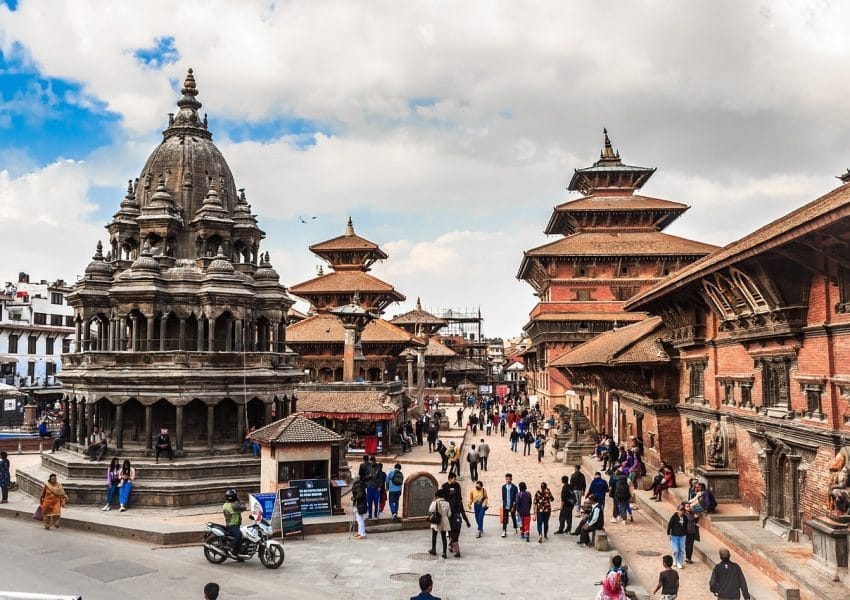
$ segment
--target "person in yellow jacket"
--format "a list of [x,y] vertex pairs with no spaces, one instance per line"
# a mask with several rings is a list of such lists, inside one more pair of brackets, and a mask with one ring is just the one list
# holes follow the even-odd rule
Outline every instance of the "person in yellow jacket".
[[477,481],[474,488],[470,490],[469,497],[468,508],[474,510],[475,519],[477,524],[477,533],[476,537],[479,538],[483,535],[483,528],[484,518],[488,504],[488,497],[486,489],[484,489],[482,481]]

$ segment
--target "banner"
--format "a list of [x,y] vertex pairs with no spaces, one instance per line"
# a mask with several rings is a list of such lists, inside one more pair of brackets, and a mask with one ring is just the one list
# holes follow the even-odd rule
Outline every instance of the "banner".
[[325,479],[310,479],[308,480],[290,480],[288,485],[299,489],[301,510],[304,517],[332,516],[330,488],[329,480]]
[[298,488],[291,487],[289,488],[283,488],[278,490],[278,500],[280,508],[281,518],[281,531],[282,537],[287,537],[299,535],[303,535],[303,521],[300,502],[300,494]]

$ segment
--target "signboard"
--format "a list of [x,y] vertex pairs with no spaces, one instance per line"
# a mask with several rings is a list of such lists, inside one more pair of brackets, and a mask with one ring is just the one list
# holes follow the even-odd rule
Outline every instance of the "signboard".
[[288,485],[299,489],[300,495],[301,510],[304,517],[332,516],[332,509],[329,480],[325,479],[309,479],[307,480],[290,480]]
[[486,394],[491,392],[491,386],[488,384],[480,384],[479,387],[479,393]]
[[507,396],[508,392],[508,386],[506,385],[501,385],[501,384],[496,386],[496,395],[500,397],[500,398],[504,398]]
[[611,424],[612,438],[616,444],[620,444],[619,429],[619,398],[613,395],[611,405]]
[[262,513],[263,519],[271,521],[273,517],[277,498],[277,494],[273,493],[260,493],[256,494],[251,494],[249,506],[251,514],[255,514]]
[[9,411],[15,411],[16,409],[16,402],[15,398],[8,398],[4,400],[4,410],[8,412]]
[[281,533],[282,537],[289,537],[299,535],[303,535],[303,521],[300,500],[300,492],[298,488],[291,487],[278,490],[278,500],[280,508],[281,520]]

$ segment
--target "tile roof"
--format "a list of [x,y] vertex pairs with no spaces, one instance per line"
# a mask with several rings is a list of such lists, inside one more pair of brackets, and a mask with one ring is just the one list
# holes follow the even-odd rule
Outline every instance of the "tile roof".
[[[299,414],[295,414],[258,429],[251,436],[253,440],[268,444],[315,443],[342,441],[343,437],[331,430]],[[300,406],[301,399],[299,396],[298,402]]]
[[623,231],[618,233],[598,232],[580,232],[526,251],[524,256],[609,256],[704,255],[717,250],[716,246],[671,235],[658,231],[645,231],[639,232]]
[[634,322],[643,320],[647,317],[647,313],[638,312],[549,312],[536,315],[529,320],[534,321],[615,321]]
[[351,390],[349,391],[298,391],[297,396],[296,409],[307,418],[358,418],[368,420],[374,420],[393,419],[400,407],[391,401],[385,392],[370,390]]
[[417,325],[421,324],[430,325],[445,325],[446,321],[426,311],[419,309],[415,309],[403,314],[396,316],[389,321],[392,323],[398,325]]
[[445,366],[445,370],[451,372],[485,371],[485,367],[470,359],[458,356],[449,360]]
[[653,334],[663,323],[662,319],[656,316],[612,331],[603,333],[580,345],[550,363],[554,367],[575,367],[599,365],[606,366],[634,363],[653,363],[669,361],[669,356]]
[[[319,313],[286,327],[286,333],[287,343],[328,342],[344,343],[344,328],[342,322],[335,316],[328,313]],[[365,343],[407,343],[420,346],[425,343],[408,332],[382,319],[375,319],[367,324],[361,335],[361,341]]]
[[309,250],[313,252],[355,250],[372,250],[383,255],[383,259],[388,256],[381,250],[377,244],[355,234],[353,235],[343,235],[321,242],[309,246]]
[[817,199],[768,224],[752,233],[677,271],[654,286],[627,301],[627,308],[640,306],[715,271],[753,257],[788,243],[805,235],[844,219],[850,218],[850,184],[845,184],[831,191]]
[[392,285],[360,270],[344,270],[331,272],[292,286],[289,290],[292,294],[300,295],[313,294],[327,292],[347,292],[351,294],[357,291],[364,293],[378,292],[392,294],[400,300],[404,300],[405,296],[395,290]]
[[585,211],[601,210],[605,211],[613,209],[622,210],[658,209],[686,211],[689,207],[685,204],[667,200],[638,195],[590,195],[555,206],[556,211],[578,210]]
[[[433,338],[428,340],[428,345],[425,350],[425,357],[447,357],[456,356],[456,352],[452,350]],[[407,349],[400,354],[405,355],[411,354],[416,355],[416,351],[412,349]]]

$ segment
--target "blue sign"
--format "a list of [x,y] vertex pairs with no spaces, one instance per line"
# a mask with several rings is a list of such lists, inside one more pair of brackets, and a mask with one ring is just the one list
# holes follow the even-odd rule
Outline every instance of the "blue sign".
[[251,496],[257,503],[262,508],[263,518],[270,521],[272,519],[277,498],[277,493],[261,493],[259,494],[252,494]]

